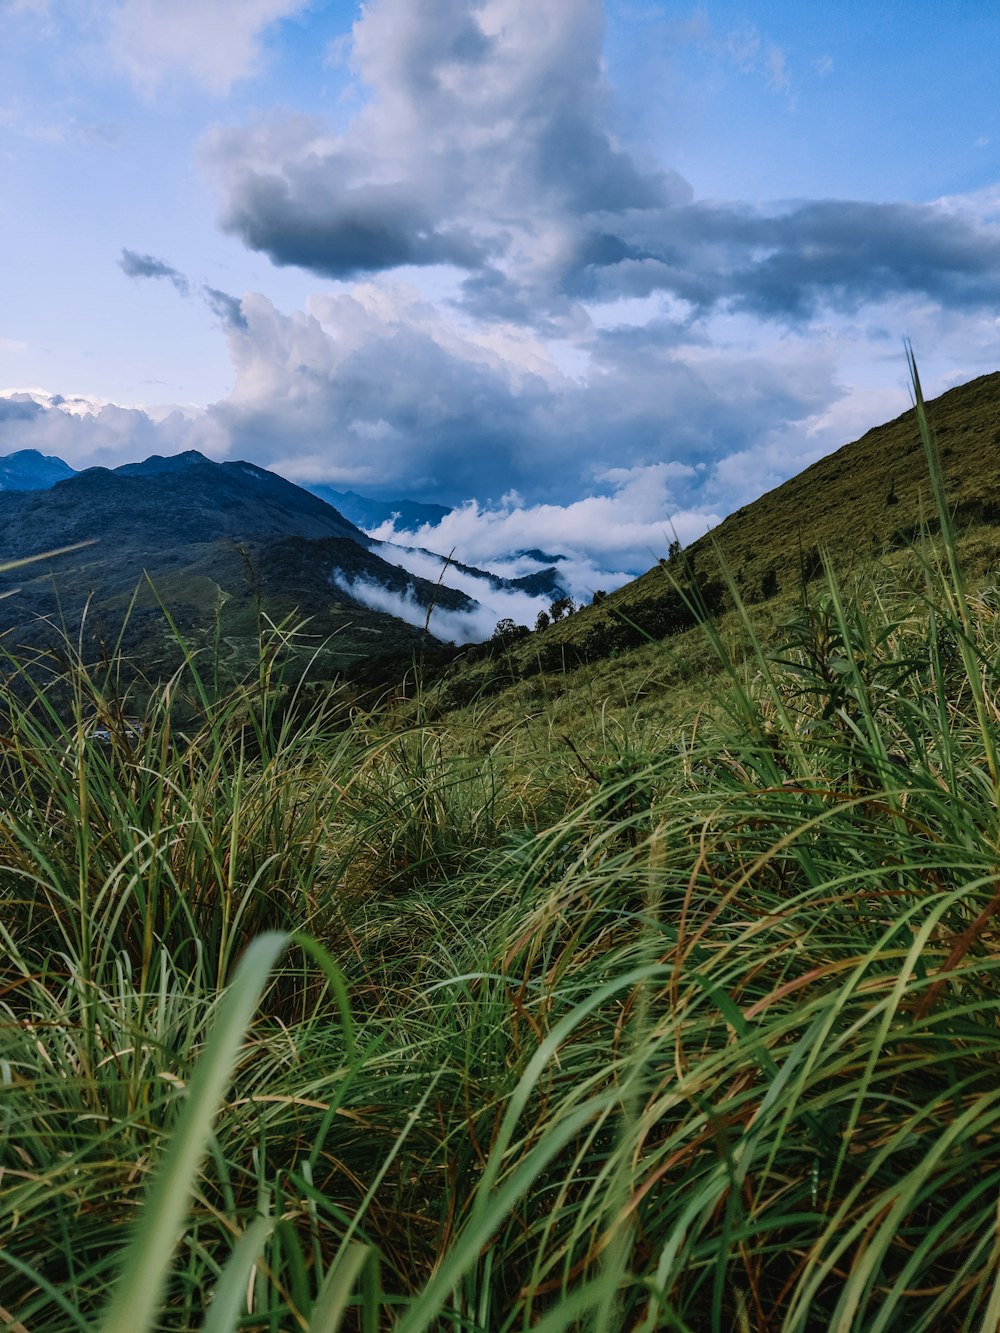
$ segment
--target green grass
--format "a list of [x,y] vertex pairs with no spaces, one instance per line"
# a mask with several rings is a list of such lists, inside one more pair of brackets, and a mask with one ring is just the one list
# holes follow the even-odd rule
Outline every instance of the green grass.
[[[300,708],[280,682],[280,633],[244,686],[220,695],[195,654],[141,702],[117,692],[115,671],[73,658],[52,678],[11,664],[0,749],[0,1326],[38,1330],[428,1330],[471,1333],[655,1330],[987,1330],[1000,1317],[1000,835],[996,765],[1000,604],[994,592],[967,593],[946,514],[939,533],[901,559],[841,578],[833,564],[772,632],[747,613],[741,631],[706,623],[690,661],[715,660],[707,695],[645,648],[630,684],[591,667],[568,699],[552,674],[449,716],[434,693],[364,711],[346,694],[314,691]],[[87,738],[94,717],[109,726],[108,743]]]

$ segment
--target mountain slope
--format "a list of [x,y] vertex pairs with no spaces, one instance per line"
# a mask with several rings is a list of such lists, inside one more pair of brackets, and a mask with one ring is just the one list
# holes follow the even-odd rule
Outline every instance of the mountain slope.
[[44,491],[0,495],[0,558],[15,558],[34,550],[44,550],[86,540],[107,541],[117,560],[144,561],[152,551],[227,536],[238,540],[295,535],[313,538],[345,537],[367,547],[369,539],[328,504],[275,475],[246,463],[215,464],[197,453],[166,460],[154,459],[113,471],[102,468],[89,469]]
[[414,599],[465,612],[474,605],[463,593],[425,583],[379,558],[370,539],[323,500],[248,462],[216,464],[194,452],[169,459],[153,458],[115,470],[92,468],[43,491],[0,494],[0,559],[11,559],[80,542],[93,543],[84,549],[0,575],[0,618],[6,644],[44,646],[58,641],[60,625],[75,636],[86,611],[88,642],[114,642],[126,620],[125,648],[147,670],[168,668],[176,651],[159,600],[168,606],[173,621],[194,646],[222,643],[234,673],[254,658],[260,614],[276,621],[288,616],[311,618],[305,647],[328,642],[323,667],[335,672],[375,656],[408,652],[425,638],[421,630],[382,612],[366,609],[330,583],[333,568],[400,593],[413,589]]
[[425,524],[435,525],[453,511],[447,506],[418,502],[407,499],[399,499],[384,501],[361,495],[353,491],[342,492],[323,484],[319,483],[306,487],[309,491],[330,503],[354,523],[365,529],[375,528],[388,521],[395,520],[397,530],[403,532],[416,532]]
[[45,455],[34,449],[24,449],[0,458],[0,491],[31,491],[47,488],[74,475],[74,469],[57,457]]
[[[827,552],[840,571],[909,541],[933,512],[927,469],[912,409],[811,465],[798,475],[734,513],[690,547],[665,571],[660,565],[593,604],[520,641],[503,647],[506,676],[528,676],[612,657],[692,626],[695,617],[673,580],[695,585],[710,606],[721,609],[730,603],[719,556],[732,577],[743,601],[750,604],[790,595],[820,570],[820,552]],[[950,390],[927,404],[927,414],[939,447],[946,490],[961,531],[975,531],[978,562],[1000,561],[1000,375],[997,371]],[[458,700],[492,688],[485,679],[496,673],[482,660],[497,650],[487,645],[469,651],[453,671],[451,697]]]
[[[932,511],[930,485],[913,409],[810,465],[788,481],[731,515],[687,550],[688,559],[709,578],[718,577],[717,551],[721,553],[744,597],[751,602],[798,587],[802,575],[816,572],[818,552],[825,551],[843,568],[856,559],[908,541]],[[1000,372],[994,372],[947,391],[927,404],[927,414],[938,444],[946,490],[961,528],[977,523],[1000,524]],[[607,600],[628,607],[657,592],[663,574],[654,569]]]

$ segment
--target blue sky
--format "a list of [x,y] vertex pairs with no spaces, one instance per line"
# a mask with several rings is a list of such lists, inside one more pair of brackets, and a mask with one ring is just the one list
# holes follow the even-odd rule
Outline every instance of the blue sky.
[[986,0],[904,6],[720,0],[697,6],[654,0],[314,0],[0,0],[0,234],[3,269],[0,346],[0,454],[34,446],[81,467],[196,446],[216,458],[246,457],[296,479],[448,502],[458,513],[426,542],[480,564],[521,546],[560,544],[609,576],[648,566],[676,531],[685,538],[908,404],[902,339],[912,337],[930,393],[1000,366],[1000,10]]

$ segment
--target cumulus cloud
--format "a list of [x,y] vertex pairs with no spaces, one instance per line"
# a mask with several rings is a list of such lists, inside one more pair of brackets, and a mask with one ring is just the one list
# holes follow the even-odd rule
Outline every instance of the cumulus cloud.
[[170,282],[181,295],[188,295],[190,287],[187,279],[184,275],[164,261],[151,255],[138,253],[123,247],[118,263],[123,272],[130,277],[140,279],[164,279]]
[[180,78],[198,83],[217,95],[224,94],[235,81],[254,72],[259,63],[262,35],[270,24],[306,9],[306,0],[117,0],[107,19],[112,54],[138,87],[153,90],[165,80]]
[[822,308],[845,312],[901,293],[925,295],[951,308],[990,308],[1000,295],[1000,227],[954,213],[942,203],[926,205],[815,201],[778,213],[706,204],[672,210],[660,219],[635,220],[630,253],[611,264],[592,267],[594,290],[615,293],[626,276],[631,292],[668,291],[701,312],[720,307],[793,322],[811,318]]
[[[519,495],[509,496],[492,508],[470,501],[452,511],[436,525],[426,525],[407,538],[413,544],[508,578],[543,568],[541,561],[518,554],[538,548],[565,557],[559,564],[559,576],[577,601],[589,601],[597,590],[609,591],[653,565],[676,536],[685,545],[719,522],[722,516],[707,509],[684,509],[677,505],[671,488],[676,481],[689,478],[693,470],[677,464],[660,464],[642,468],[614,469],[604,475],[612,493],[588,496],[567,504],[526,504]],[[392,524],[385,524],[370,533],[379,541],[391,542],[397,535]],[[426,577],[437,577],[415,562],[404,566]],[[487,596],[470,585],[461,589],[483,601]],[[447,573],[447,582],[457,587],[452,572]]]
[[356,155],[325,144],[325,134],[312,122],[303,120],[297,142],[289,144],[288,127],[282,127],[278,138],[292,150],[285,155],[279,172],[254,165],[254,159],[268,163],[273,155],[274,135],[267,130],[256,130],[252,145],[240,130],[214,136],[213,159],[233,172],[231,197],[222,222],[226,230],[237,234],[250,248],[265,252],[276,264],[301,266],[325,276],[339,278],[410,265],[450,264],[476,269],[488,253],[463,225],[437,225],[422,188],[415,182],[382,182],[363,179],[367,167]]
[[609,91],[600,68],[604,9],[599,0],[566,0],[558,6],[533,5],[524,0],[491,0],[490,4],[450,0],[375,0],[353,27],[353,61],[359,78],[373,94],[342,137],[332,134],[318,121],[302,118],[216,132],[206,144],[205,154],[222,187],[222,225],[279,264],[296,264],[328,276],[341,277],[410,265],[450,264],[516,286],[526,280],[554,298],[567,261],[590,231],[588,220],[604,211],[655,210],[690,198],[690,188],[673,171],[637,163],[617,142],[609,123]]
[[[337,281],[303,311],[285,314],[262,296],[246,295],[229,333],[235,388],[211,413],[223,431],[267,464],[300,479],[456,504],[456,516],[421,543],[479,566],[520,548],[558,544],[572,553],[578,594],[647,564],[664,549],[669,518],[692,533],[847,439],[879,365],[884,387],[896,388],[903,357],[885,345],[885,330],[912,335],[947,360],[942,332],[949,318],[964,320],[963,357],[976,338],[987,350],[1000,292],[1000,207],[992,196],[923,204],[817,200],[761,207],[698,199],[682,178],[620,141],[601,61],[603,5],[597,0],[542,6],[523,0],[371,0],[353,27],[350,60],[367,96],[341,133],[314,118],[294,117],[216,130],[203,147],[220,192],[222,225],[256,251]],[[783,52],[756,30],[718,37],[707,28],[698,40],[716,43],[725,60],[787,92],[791,84]],[[664,460],[685,465],[654,515],[641,509]],[[611,459],[647,481],[618,487],[604,475]],[[520,506],[498,502],[512,487],[526,497]]]
[[[528,328],[465,325],[410,286],[384,278],[343,293],[313,298],[308,312],[283,313],[261,295],[247,295],[240,304],[247,328],[228,330],[236,380],[230,396],[210,409],[214,422],[256,460],[298,480],[350,486],[367,493],[460,503],[473,495],[484,504],[516,487],[530,502],[562,502],[596,491],[611,458],[624,467],[648,467],[671,460],[692,467],[725,453],[748,448],[759,431],[760,416],[784,423],[804,422],[838,395],[831,371],[818,356],[766,360],[739,349],[710,355],[694,341],[679,346],[642,338],[641,330],[586,321],[578,343],[543,339]],[[704,472],[675,476],[680,508],[704,482]],[[580,347],[586,352],[587,373],[577,374],[568,362]]]
[[59,457],[78,470],[91,466],[112,467],[157,453],[167,455],[193,448],[214,456],[224,456],[229,445],[209,415],[169,409],[156,413],[151,410],[105,403],[79,396],[66,397],[35,391],[0,391],[0,455],[27,448]]
[[[353,62],[371,96],[341,135],[316,120],[301,118],[215,131],[204,150],[221,188],[223,226],[272,260],[340,279],[406,267],[448,265],[465,273],[464,301],[479,318],[535,323],[566,316],[575,301],[665,291],[686,305],[689,316],[727,308],[794,324],[827,307],[841,311],[906,290],[960,308],[992,306],[1000,289],[1000,230],[933,206],[822,200],[763,210],[695,200],[690,185],[664,167],[644,161],[616,139],[610,93],[600,66],[604,8],[599,0],[564,0],[558,7],[531,4],[526,0],[373,0],[353,27]],[[784,52],[751,27],[729,33],[722,48],[739,69],[759,71],[781,92],[790,87]]]
[[[564,379],[554,365],[541,356],[534,367],[525,348],[521,357],[460,337],[440,312],[411,289],[366,287],[347,295],[313,299],[310,313],[283,314],[262,296],[246,296],[241,304],[248,330],[229,334],[236,378],[231,396],[213,410],[229,431],[282,471],[288,459],[304,452],[323,459],[322,473],[308,479],[380,488],[401,482],[410,495],[433,489],[461,499],[473,493],[501,493],[536,461],[525,456],[548,446],[554,431],[544,418],[561,415],[560,399],[551,382]],[[569,439],[544,464],[546,471],[571,447]]]

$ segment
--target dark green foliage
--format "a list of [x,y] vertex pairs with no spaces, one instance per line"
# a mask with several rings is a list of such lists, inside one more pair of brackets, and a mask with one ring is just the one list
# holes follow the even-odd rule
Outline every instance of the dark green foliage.
[[518,624],[510,618],[503,618],[498,621],[492,636],[494,642],[504,647],[509,646],[526,637],[530,632],[527,627]]

